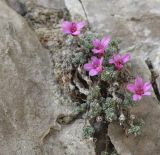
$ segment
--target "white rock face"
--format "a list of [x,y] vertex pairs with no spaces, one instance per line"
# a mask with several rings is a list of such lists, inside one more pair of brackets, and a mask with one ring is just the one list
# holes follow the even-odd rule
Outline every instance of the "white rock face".
[[[79,152],[79,155],[84,155],[83,148],[87,154],[94,154],[94,149],[92,145],[88,144],[84,141],[79,142],[82,130],[82,123],[76,121],[72,124],[64,128],[59,125],[56,121],[59,116],[69,116],[73,111],[74,106],[69,97],[62,94],[55,80],[52,69],[53,68],[48,51],[43,49],[34,33],[28,26],[24,19],[4,3],[5,2],[0,1],[0,72],[0,154],[5,155],[64,155],[64,151],[69,155],[75,151]],[[51,151],[47,152],[45,148],[50,147],[53,141],[58,145],[53,145]],[[51,135],[56,133],[57,139]],[[46,141],[47,137],[52,141]],[[64,141],[63,139],[69,139]],[[71,146],[71,141],[73,145]]]

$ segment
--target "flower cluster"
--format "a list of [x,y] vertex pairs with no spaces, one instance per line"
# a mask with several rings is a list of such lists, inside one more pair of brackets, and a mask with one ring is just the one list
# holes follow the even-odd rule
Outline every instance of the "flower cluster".
[[[93,55],[89,61],[87,62],[89,63],[84,64],[84,70],[88,72],[89,72],[89,76],[95,76],[101,74],[104,68],[103,63],[105,55],[107,55],[107,49],[109,46],[111,39],[109,36],[106,36],[101,39],[101,40],[97,38],[93,40],[92,41],[91,43],[93,47],[91,51],[92,51]],[[135,101],[137,101],[141,100],[142,96],[146,96],[151,95],[151,91],[150,93],[149,90],[151,87],[151,83],[149,82],[143,82],[142,78],[139,76],[136,77],[134,84],[128,84],[127,87],[128,91],[129,91],[134,94],[132,99]],[[84,21],[79,22],[75,22],[63,21],[62,24],[62,30],[65,34],[75,36],[79,36],[81,31],[84,27],[86,25]],[[130,59],[130,54],[127,54],[129,53],[123,55],[119,53],[116,52],[112,54],[112,55],[109,59],[107,64],[114,65],[115,70],[118,71],[122,70],[126,62],[127,63]]]
[[96,138],[96,134],[106,130],[109,123],[116,121],[120,124],[127,135],[132,134],[136,136],[139,135],[144,124],[143,120],[139,120],[139,118],[135,117],[130,110],[131,106],[134,106],[136,102],[140,101],[143,96],[147,96],[151,95],[151,82],[145,82],[138,74],[132,83],[128,82],[133,79],[127,69],[126,63],[130,62],[131,56],[129,53],[121,54],[119,46],[120,41],[116,39],[111,39],[108,35],[103,36],[90,32],[81,33],[86,24],[84,21],[78,22],[63,21],[61,27],[64,34],[71,36],[67,39],[66,43],[69,47],[71,51],[69,59],[66,58],[68,62],[65,66],[68,67],[68,63],[71,65],[70,73],[70,79],[67,84],[67,89],[77,104],[75,115],[84,114],[86,121],[83,130],[83,134],[84,138]]

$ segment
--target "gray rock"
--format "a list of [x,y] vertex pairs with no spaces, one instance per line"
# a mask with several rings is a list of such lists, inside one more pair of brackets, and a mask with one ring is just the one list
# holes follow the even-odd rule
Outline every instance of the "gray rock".
[[[0,1],[0,74],[0,150],[2,155],[45,155],[43,154],[52,155],[56,152],[48,152],[45,148],[50,147],[53,140],[57,145],[52,146],[52,149],[57,151],[56,154],[60,155],[64,155],[64,148],[60,149],[59,143],[60,145],[68,147],[67,153],[75,151],[80,152],[84,149],[88,152],[94,152],[93,146],[87,146],[85,141],[78,142],[80,136],[77,133],[81,132],[81,128],[77,125],[69,125],[64,128],[56,121],[59,116],[69,116],[72,114],[74,106],[69,97],[62,94],[56,81],[53,72],[53,65],[51,62],[49,52],[43,49],[34,33],[28,26],[24,19],[9,7],[2,1]],[[52,134],[60,132],[57,139],[51,138]],[[58,140],[62,133],[63,138],[69,140]],[[51,142],[46,140],[46,138],[52,139]],[[69,146],[72,140],[73,146]]]
[[61,9],[65,8],[65,5],[64,0],[35,0],[35,3],[38,5],[48,8]]
[[146,81],[151,81],[151,73],[147,65],[143,59],[141,58],[131,58],[131,60],[128,64],[130,71],[132,74],[132,75],[136,77],[138,75],[139,75]]
[[80,18],[81,19],[87,20],[87,18],[85,14],[84,9],[80,1],[78,0],[65,0],[65,4],[69,11],[73,20],[76,20]]
[[21,2],[16,0],[6,0],[6,1],[10,7],[14,9],[16,11],[23,16],[26,14],[27,10],[26,9],[26,5],[25,7],[24,3]]
[[[155,97],[154,92],[152,92],[152,96],[145,97],[135,106],[131,109],[131,113],[135,115],[136,117],[141,118],[144,120],[145,124],[143,128],[142,133],[140,136],[134,137],[132,134],[127,137],[122,129],[118,124],[114,123],[115,124],[110,124],[108,130],[108,134],[110,138],[118,153],[122,155],[159,155],[160,153],[160,140],[159,142],[160,136],[160,124],[159,120],[160,114],[160,108],[159,103]],[[135,75],[141,73],[141,75],[147,82],[150,78],[149,71],[146,65],[142,63],[142,61],[138,59],[134,59],[136,60],[131,61],[131,70],[134,76]]]
[[56,151],[56,155],[95,155],[95,152],[93,146],[93,142],[92,142],[88,140],[84,140],[82,137],[82,133],[84,124],[84,120],[77,120],[77,121],[72,124],[72,125],[64,127],[61,131],[54,134],[46,140],[48,141],[46,143],[44,140],[44,145],[45,155],[53,155]]
[[[155,69],[160,73],[160,37],[159,33],[160,17],[160,1],[155,0],[149,1],[151,0],[140,0],[142,1],[134,0],[122,0],[124,1],[116,0],[107,0],[109,1],[104,0],[98,1],[100,0],[81,0],[84,8],[87,15],[88,20],[92,29],[99,32],[110,35],[110,36],[119,38],[123,41],[122,49],[127,51],[128,47],[134,47],[130,51],[135,57],[139,56],[145,59],[149,58],[151,59]],[[75,8],[74,6],[78,5],[78,0],[75,5],[75,2],[69,9],[71,13]],[[81,14],[81,10],[79,13]]]
[[6,1],[8,5],[12,8],[17,12],[23,16],[28,12],[26,11],[30,11],[26,9],[29,7],[31,7],[31,9],[34,5],[50,9],[57,9],[57,10],[66,8],[65,5],[64,0],[3,0],[1,1]]

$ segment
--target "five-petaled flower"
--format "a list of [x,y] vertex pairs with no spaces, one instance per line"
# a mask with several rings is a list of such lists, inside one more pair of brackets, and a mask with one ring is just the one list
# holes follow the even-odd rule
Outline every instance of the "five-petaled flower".
[[116,69],[119,70],[121,70],[126,62],[128,62],[130,58],[130,54],[121,55],[119,54],[114,54],[109,60],[109,64],[114,64]]
[[92,50],[92,52],[95,54],[99,54],[97,55],[103,56],[105,52],[105,50],[108,46],[110,41],[110,37],[106,36],[101,40],[97,39],[96,39],[92,41],[92,43],[94,47]]
[[102,72],[103,68],[102,63],[103,63],[103,59],[102,56],[99,60],[97,57],[94,56],[90,58],[92,59],[89,61],[89,63],[84,64],[84,69],[87,71],[89,71],[89,75],[92,76],[98,75],[98,74]]
[[65,34],[69,34],[73,36],[78,36],[80,33],[81,29],[85,26],[85,22],[84,21],[78,22],[80,23],[76,22],[63,21],[62,26],[62,30]]
[[127,89],[134,94],[133,96],[133,100],[136,101],[137,101],[141,100],[142,96],[147,96],[151,95],[151,92],[149,90],[151,87],[151,83],[149,82],[143,82],[142,78],[138,76],[137,77],[135,80],[134,84],[129,84],[127,85]]

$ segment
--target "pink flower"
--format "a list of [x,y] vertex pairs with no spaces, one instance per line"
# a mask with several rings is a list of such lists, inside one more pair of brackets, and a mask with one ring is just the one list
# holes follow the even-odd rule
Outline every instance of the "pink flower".
[[62,30],[65,34],[69,34],[73,36],[78,36],[80,33],[81,29],[85,26],[85,22],[84,21],[78,22],[80,23],[75,22],[63,21],[62,26]]
[[98,59],[97,57],[93,56],[91,59],[91,61],[88,61],[90,62],[84,65],[84,69],[87,71],[89,71],[89,75],[92,76],[94,76],[102,72],[103,68],[102,64],[103,62],[103,58]]
[[119,54],[115,54],[112,56],[113,57],[109,59],[109,64],[114,64],[116,69],[119,70],[121,70],[126,62],[128,62],[130,58],[130,54],[121,55]]
[[130,92],[134,93],[133,98],[134,101],[138,101],[141,100],[142,96],[147,96],[151,95],[151,92],[149,92],[150,87],[151,89],[151,84],[150,82],[146,82],[144,83],[141,77],[137,77],[135,80],[134,84],[129,84],[128,83],[127,88]]
[[110,37],[106,36],[101,40],[97,39],[93,40],[92,45],[93,43],[94,49],[93,47],[92,51],[94,54],[98,54],[103,55],[105,52],[105,50],[108,46],[110,41]]

